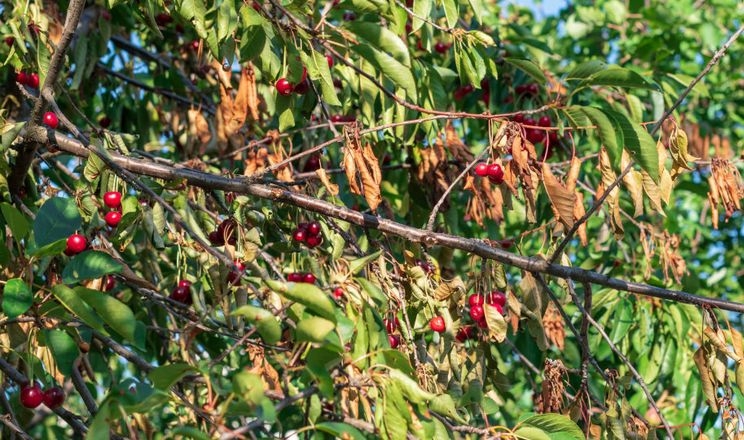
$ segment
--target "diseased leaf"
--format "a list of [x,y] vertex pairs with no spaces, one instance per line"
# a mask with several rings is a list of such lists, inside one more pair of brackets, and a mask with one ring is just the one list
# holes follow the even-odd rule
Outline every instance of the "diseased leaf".
[[576,200],[576,196],[575,192],[567,189],[553,174],[548,163],[544,161],[542,165],[543,183],[550,200],[553,211],[557,219],[565,226],[567,230],[573,227],[574,221],[574,208]]
[[503,342],[506,337],[508,326],[504,316],[494,307],[490,305],[484,305],[485,318],[487,323],[489,337],[497,342]]
[[358,128],[357,124],[350,124],[344,127],[344,135],[346,140],[343,161],[346,175],[349,180],[349,185],[352,193],[364,196],[371,210],[375,212],[382,200],[380,189],[380,184],[382,181],[382,175],[378,160],[374,154],[370,144],[361,145]]
[[714,382],[713,376],[706,361],[705,346],[702,346],[696,350],[693,356],[693,359],[698,369],[702,383],[703,391],[706,401],[713,412],[718,412],[718,406],[716,388],[717,388]]
[[[634,217],[637,217],[643,214],[643,175],[638,171],[631,169],[623,178],[623,182],[628,190],[633,201],[635,210]],[[624,169],[630,162],[630,158],[626,151],[623,151],[621,162],[621,168]]]

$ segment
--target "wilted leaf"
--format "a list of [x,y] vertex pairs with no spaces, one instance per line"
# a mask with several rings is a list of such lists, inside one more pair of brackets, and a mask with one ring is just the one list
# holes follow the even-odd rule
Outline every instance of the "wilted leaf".
[[344,151],[344,157],[343,161],[345,170],[352,193],[364,196],[371,210],[374,212],[381,202],[380,184],[382,180],[382,175],[378,161],[369,144],[362,146],[359,136],[359,130],[357,124],[350,124],[344,127],[344,134],[346,141]]
[[318,168],[315,172],[319,179],[326,189],[331,195],[336,196],[339,194],[339,188],[337,184],[332,183],[325,169],[323,168]]
[[574,221],[574,208],[576,200],[576,196],[575,192],[566,188],[553,174],[548,163],[544,161],[542,167],[543,177],[543,181],[554,213],[558,220],[565,226],[567,230],[573,227]]
[[714,413],[718,412],[718,406],[716,389],[717,387],[714,383],[714,379],[706,360],[706,353],[703,345],[695,351],[693,358],[698,369],[701,378],[703,390],[706,400],[711,409]]
[[503,342],[506,337],[508,326],[504,317],[495,307],[488,305],[484,306],[485,317],[487,324],[489,337],[497,342]]
[[[633,201],[635,210],[634,213],[634,218],[643,214],[643,175],[638,171],[631,169],[623,178],[623,182],[628,190]],[[623,150],[621,162],[621,168],[625,169],[630,162],[630,158],[627,152]]]

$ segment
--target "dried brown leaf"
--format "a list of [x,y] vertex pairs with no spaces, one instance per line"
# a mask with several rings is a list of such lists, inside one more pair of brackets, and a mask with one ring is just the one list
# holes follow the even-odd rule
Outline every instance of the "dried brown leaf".
[[569,191],[555,176],[552,172],[549,165],[544,161],[542,167],[543,179],[543,183],[546,189],[549,199],[551,203],[551,207],[557,219],[568,229],[572,228],[574,223],[574,208],[576,200],[576,196],[574,191]]
[[704,395],[708,404],[713,412],[718,412],[718,405],[716,389],[717,387],[714,383],[714,378],[706,360],[706,353],[705,346],[701,346],[694,354],[693,359],[698,369],[701,378]]
[[[576,197],[575,202],[573,209],[573,217],[575,221],[580,220],[586,213],[583,202],[583,197],[582,193],[577,190],[575,193]],[[577,232],[582,246],[588,246],[588,241],[586,231],[586,221],[579,226]]]
[[640,174],[642,178],[642,182],[643,190],[647,196],[650,202],[651,207],[657,212],[663,216],[666,216],[663,209],[661,205],[661,195],[659,187],[652,179],[648,173],[642,170]]
[[565,331],[563,319],[558,309],[551,300],[543,316],[543,324],[548,340],[560,350],[563,351],[565,344]]
[[330,194],[334,196],[337,196],[339,192],[339,187],[331,182],[329,177],[324,168],[318,168],[315,172],[321,182]]
[[369,144],[362,147],[359,136],[359,127],[355,124],[350,124],[344,127],[344,133],[346,140],[346,144],[344,150],[344,167],[350,183],[350,188],[353,193],[364,196],[370,208],[374,213],[382,200],[380,189],[380,184],[382,180],[382,175],[378,160]]

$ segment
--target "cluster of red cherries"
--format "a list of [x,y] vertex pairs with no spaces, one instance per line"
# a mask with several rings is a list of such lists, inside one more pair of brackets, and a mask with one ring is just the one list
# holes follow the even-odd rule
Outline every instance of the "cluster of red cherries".
[[114,228],[119,224],[122,218],[121,206],[122,194],[117,191],[110,191],[105,193],[103,199],[105,206],[109,208],[109,211],[105,214],[104,219],[108,226]]
[[56,386],[48,389],[45,392],[37,382],[33,384],[26,384],[21,387],[20,396],[20,401],[21,405],[27,408],[32,409],[36,408],[43,403],[50,409],[53,409],[61,406],[64,401],[65,397],[64,391],[60,387]]
[[33,89],[38,89],[40,84],[39,74],[35,72],[29,73],[21,71],[16,74],[16,82],[29,87]]
[[297,243],[304,243],[307,247],[312,249],[322,244],[323,240],[321,233],[321,227],[319,222],[314,221],[307,223],[300,223],[297,228],[293,231],[292,236],[293,241]]
[[315,284],[317,280],[314,274],[310,273],[294,272],[287,275],[287,280],[290,282],[298,282],[302,283]]
[[[506,295],[502,292],[495,290],[485,295],[477,293],[470,295],[468,299],[469,311],[469,315],[478,327],[483,329],[488,328],[485,313],[485,307],[492,307],[503,316],[506,303]],[[460,327],[456,335],[458,341],[463,342],[468,339],[473,339],[476,335],[476,327],[472,325]]]
[[400,322],[398,318],[393,315],[392,317],[388,317],[382,320],[385,327],[388,336],[388,340],[390,345],[393,349],[397,348],[400,344],[401,338],[400,334],[396,334],[396,333],[400,327]]
[[[528,141],[529,141],[533,144],[538,144],[543,142],[547,139],[552,145],[558,142],[557,132],[551,130],[546,136],[546,131],[536,128],[531,128],[525,127],[525,135]],[[527,126],[552,127],[552,121],[550,117],[546,115],[541,116],[538,120],[519,114],[513,117],[512,120],[523,125]]]
[[503,169],[501,165],[496,163],[489,164],[484,162],[480,162],[474,167],[474,171],[477,176],[482,177],[488,177],[489,181],[495,184],[501,184],[504,180],[504,173]]

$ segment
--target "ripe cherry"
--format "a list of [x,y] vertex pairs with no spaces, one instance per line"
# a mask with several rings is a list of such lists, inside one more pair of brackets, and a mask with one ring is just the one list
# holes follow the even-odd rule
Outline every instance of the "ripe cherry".
[[105,193],[103,197],[104,203],[107,207],[114,209],[114,208],[118,208],[121,204],[122,194],[118,191],[110,191]]
[[399,325],[399,321],[397,317],[393,317],[395,318],[385,318],[383,321],[385,328],[388,333],[394,333],[397,329]]
[[5,37],[4,40],[5,44],[10,47],[14,45],[15,39],[13,36],[7,36],[9,37]]
[[505,306],[507,299],[505,293],[500,291],[494,290],[488,296],[487,294],[486,303],[490,305],[500,305],[501,307]]
[[291,94],[293,90],[292,84],[285,78],[280,78],[275,82],[275,87],[277,91],[280,95],[287,96]]
[[501,315],[504,315],[504,306],[503,306],[500,304],[489,304],[488,307],[492,307],[496,309]]
[[306,236],[308,235],[304,229],[296,229],[293,233],[293,240],[298,243],[301,243],[305,242],[308,237]]
[[473,294],[468,297],[468,302],[471,307],[478,306],[482,306],[484,303],[485,299],[483,295],[477,294]]
[[238,260],[234,260],[234,264],[237,268],[230,270],[227,276],[227,280],[230,285],[239,283],[243,272],[245,271],[245,264]]
[[536,125],[536,121],[535,119],[530,117],[526,117],[525,119],[524,117],[523,124],[526,125],[532,126]]
[[122,215],[120,211],[109,211],[105,216],[104,218],[106,223],[111,227],[116,227],[122,219]]
[[513,115],[512,120],[515,122],[519,123],[523,123],[525,119],[524,115],[522,114],[518,114],[514,116]]
[[37,407],[43,402],[44,398],[44,394],[40,386],[37,384],[30,385],[28,384],[21,387],[20,397],[20,401],[23,406],[27,408],[32,409]]
[[16,73],[16,77],[15,78],[16,82],[17,82],[23,85],[27,85],[28,83],[28,77],[29,77],[25,72],[21,71]]
[[307,273],[303,275],[303,277],[302,281],[305,283],[311,284],[315,284],[316,280],[316,277],[311,273]]
[[388,335],[388,339],[390,346],[394,349],[398,347],[400,343],[400,336],[398,335]]
[[543,141],[545,137],[545,132],[539,129],[527,129],[526,134],[527,140],[533,144],[537,144],[543,142]]
[[340,299],[344,296],[344,292],[342,288],[340,287],[336,287],[338,288],[334,289],[333,294],[334,298],[339,299]]
[[535,95],[537,94],[539,89],[537,84],[535,83],[531,83],[527,85],[527,87],[526,92],[531,95]]
[[304,166],[303,171],[306,172],[312,172],[317,170],[321,167],[320,156],[318,155],[311,155],[307,160]]
[[431,330],[438,333],[442,333],[445,331],[446,327],[445,321],[443,317],[439,316],[434,316],[430,321],[430,326]]
[[334,60],[332,56],[328,54],[326,57],[329,69],[330,68],[332,68],[334,64]]
[[436,43],[434,47],[435,51],[441,54],[442,54],[446,53],[450,46],[445,43],[440,41]]
[[115,278],[111,275],[107,275],[103,277],[102,285],[102,289],[105,293],[114,289],[116,285],[116,282]]
[[464,342],[469,339],[473,338],[475,335],[475,328],[472,326],[465,326],[460,328],[456,334],[456,340],[460,342]]
[[484,319],[485,317],[485,313],[482,305],[475,305],[470,308],[470,313],[469,311],[470,317],[474,320],[472,321],[478,322]]
[[99,119],[99,125],[103,128],[105,129],[109,127],[112,121],[111,120],[108,116],[105,116]]
[[43,402],[49,409],[53,409],[61,406],[64,401],[65,397],[64,391],[59,387],[55,386],[47,390],[43,393]]
[[189,286],[184,286],[180,285],[174,288],[170,296],[172,300],[185,304],[191,304],[192,302],[191,291]]
[[67,244],[66,248],[65,253],[69,255],[74,255],[84,251],[87,246],[87,240],[83,235],[75,233],[69,236],[67,240]]
[[35,73],[35,72],[28,75],[26,84],[33,89],[38,89],[39,87],[40,81],[38,73]]
[[159,13],[155,18],[156,22],[159,27],[163,27],[172,22],[173,20],[172,16],[170,14],[166,13]]
[[538,121],[538,125],[544,127],[550,127],[552,124],[552,122],[549,116],[545,115],[543,116],[541,116]]
[[43,122],[44,124],[52,129],[56,129],[58,125],[58,118],[56,114],[52,112],[46,112],[43,116]]
[[322,244],[323,238],[322,236],[318,235],[316,236],[310,236],[306,238],[306,242],[305,242],[308,247],[312,249]]
[[287,280],[290,282],[302,282],[303,280],[303,273],[294,272],[289,274],[288,273]]
[[315,221],[310,223],[309,223],[307,227],[307,233],[311,236],[317,236],[319,235],[321,231],[321,227],[319,223]]
[[220,232],[216,230],[214,231],[213,231],[208,234],[208,238],[210,242],[213,246],[221,246],[225,244],[223,236],[219,233]]
[[503,183],[504,177],[504,172],[502,166],[495,163],[488,166],[488,175],[489,179],[492,183],[499,184]]
[[293,88],[293,92],[297,94],[302,95],[306,94],[309,90],[310,89],[310,85],[308,81],[307,80],[303,80],[300,82]]
[[183,279],[181,281],[180,279],[177,285],[179,287],[183,287],[190,288],[192,284],[189,280]]
[[488,176],[488,172],[489,166],[488,164],[484,162],[480,162],[474,167],[474,171],[477,176],[484,177]]

